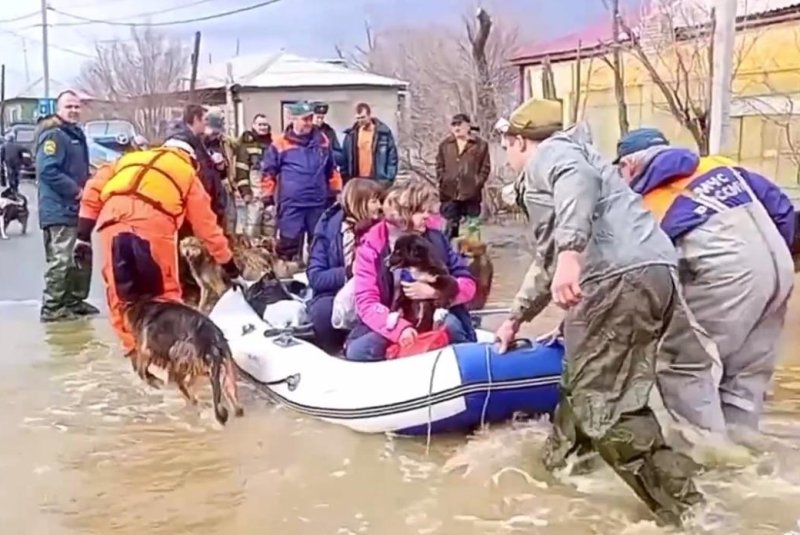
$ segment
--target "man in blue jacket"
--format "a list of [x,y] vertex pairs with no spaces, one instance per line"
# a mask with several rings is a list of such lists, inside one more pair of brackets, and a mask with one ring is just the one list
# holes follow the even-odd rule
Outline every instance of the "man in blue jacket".
[[91,264],[80,268],[72,263],[72,252],[76,241],[79,206],[82,190],[90,174],[88,148],[84,133],[79,125],[81,102],[77,94],[66,90],[57,97],[57,115],[43,119],[39,126],[36,144],[36,168],[38,188],[39,221],[43,234],[46,258],[45,286],[40,316],[42,322],[66,321],[97,314],[99,310],[85,301],[89,292],[91,276]]
[[278,240],[275,253],[282,259],[291,260],[302,257],[302,246],[304,238],[309,242],[320,217],[341,190],[341,178],[336,166],[329,141],[319,128],[313,125],[313,108],[310,103],[304,101],[291,104],[288,109],[293,121],[283,134],[276,137],[264,154],[262,165],[262,189],[265,206],[275,205],[277,209],[277,225]]
[[618,150],[620,169],[633,191],[641,195],[644,203],[673,242],[679,255],[680,279],[688,308],[718,347],[718,360],[712,363],[704,351],[692,349],[695,333],[680,322],[668,327],[659,358],[664,365],[658,367],[658,385],[668,410],[698,426],[721,433],[731,426],[757,430],[764,403],[764,397],[776,365],[779,341],[794,283],[794,273],[789,248],[794,238],[795,213],[791,202],[778,186],[762,176],[720,156],[702,157],[687,149],[670,146],[663,133],[650,127],[630,132],[619,141]]
[[398,169],[398,156],[396,144],[391,130],[387,125],[371,115],[371,107],[365,103],[359,103],[356,107],[356,123],[350,128],[346,130],[342,147],[344,155],[344,164],[342,168],[342,174],[345,181],[351,178],[369,178],[377,180],[388,187],[394,182]]

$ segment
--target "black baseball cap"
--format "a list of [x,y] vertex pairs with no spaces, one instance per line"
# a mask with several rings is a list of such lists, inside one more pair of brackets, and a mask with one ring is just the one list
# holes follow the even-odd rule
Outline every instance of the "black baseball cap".
[[472,122],[468,114],[462,113],[458,113],[452,117],[451,121],[451,125],[455,126],[459,124],[466,123],[470,124]]
[[321,102],[315,102],[313,105],[314,110],[313,110],[315,114],[324,115],[326,115],[329,109],[329,105],[327,103]]

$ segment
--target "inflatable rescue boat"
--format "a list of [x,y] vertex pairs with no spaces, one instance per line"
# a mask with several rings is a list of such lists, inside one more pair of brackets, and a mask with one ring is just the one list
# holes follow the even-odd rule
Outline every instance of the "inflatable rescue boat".
[[232,290],[223,295],[210,314],[210,318],[220,327],[229,342],[238,367],[279,402],[300,413],[366,433],[393,433],[403,435],[425,435],[429,433],[468,432],[484,424],[506,421],[518,413],[533,415],[551,413],[556,407],[564,350],[559,342],[543,345],[525,340],[503,355],[496,353],[491,332],[479,331],[479,342],[455,345],[415,356],[377,362],[355,362],[329,355],[308,341],[310,330],[308,326],[276,328],[263,320],[240,292]]

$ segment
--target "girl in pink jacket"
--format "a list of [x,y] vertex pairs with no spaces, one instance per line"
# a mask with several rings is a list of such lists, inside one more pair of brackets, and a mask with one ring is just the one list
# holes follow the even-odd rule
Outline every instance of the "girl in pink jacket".
[[[374,225],[363,237],[358,246],[354,266],[356,312],[360,323],[351,331],[346,344],[345,355],[348,360],[372,361],[385,359],[386,351],[391,344],[408,345],[419,335],[409,322],[402,319],[393,324],[387,321],[394,288],[394,278],[386,263],[397,238],[405,232],[417,232],[426,237],[458,283],[459,291],[449,312],[444,321],[451,343],[475,342],[476,336],[467,309],[463,306],[475,296],[476,285],[462,257],[453,249],[434,216],[433,210],[438,202],[436,191],[424,182],[413,181],[394,186],[387,194],[384,204],[385,220]],[[436,291],[425,282],[409,283],[405,290],[407,296],[413,299],[430,299],[436,297]]]

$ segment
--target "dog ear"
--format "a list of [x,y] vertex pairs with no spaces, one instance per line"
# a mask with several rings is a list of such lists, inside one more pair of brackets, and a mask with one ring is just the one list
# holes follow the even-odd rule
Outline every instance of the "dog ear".
[[474,256],[482,256],[486,255],[487,251],[487,244],[482,242],[476,241],[473,245],[472,251]]

